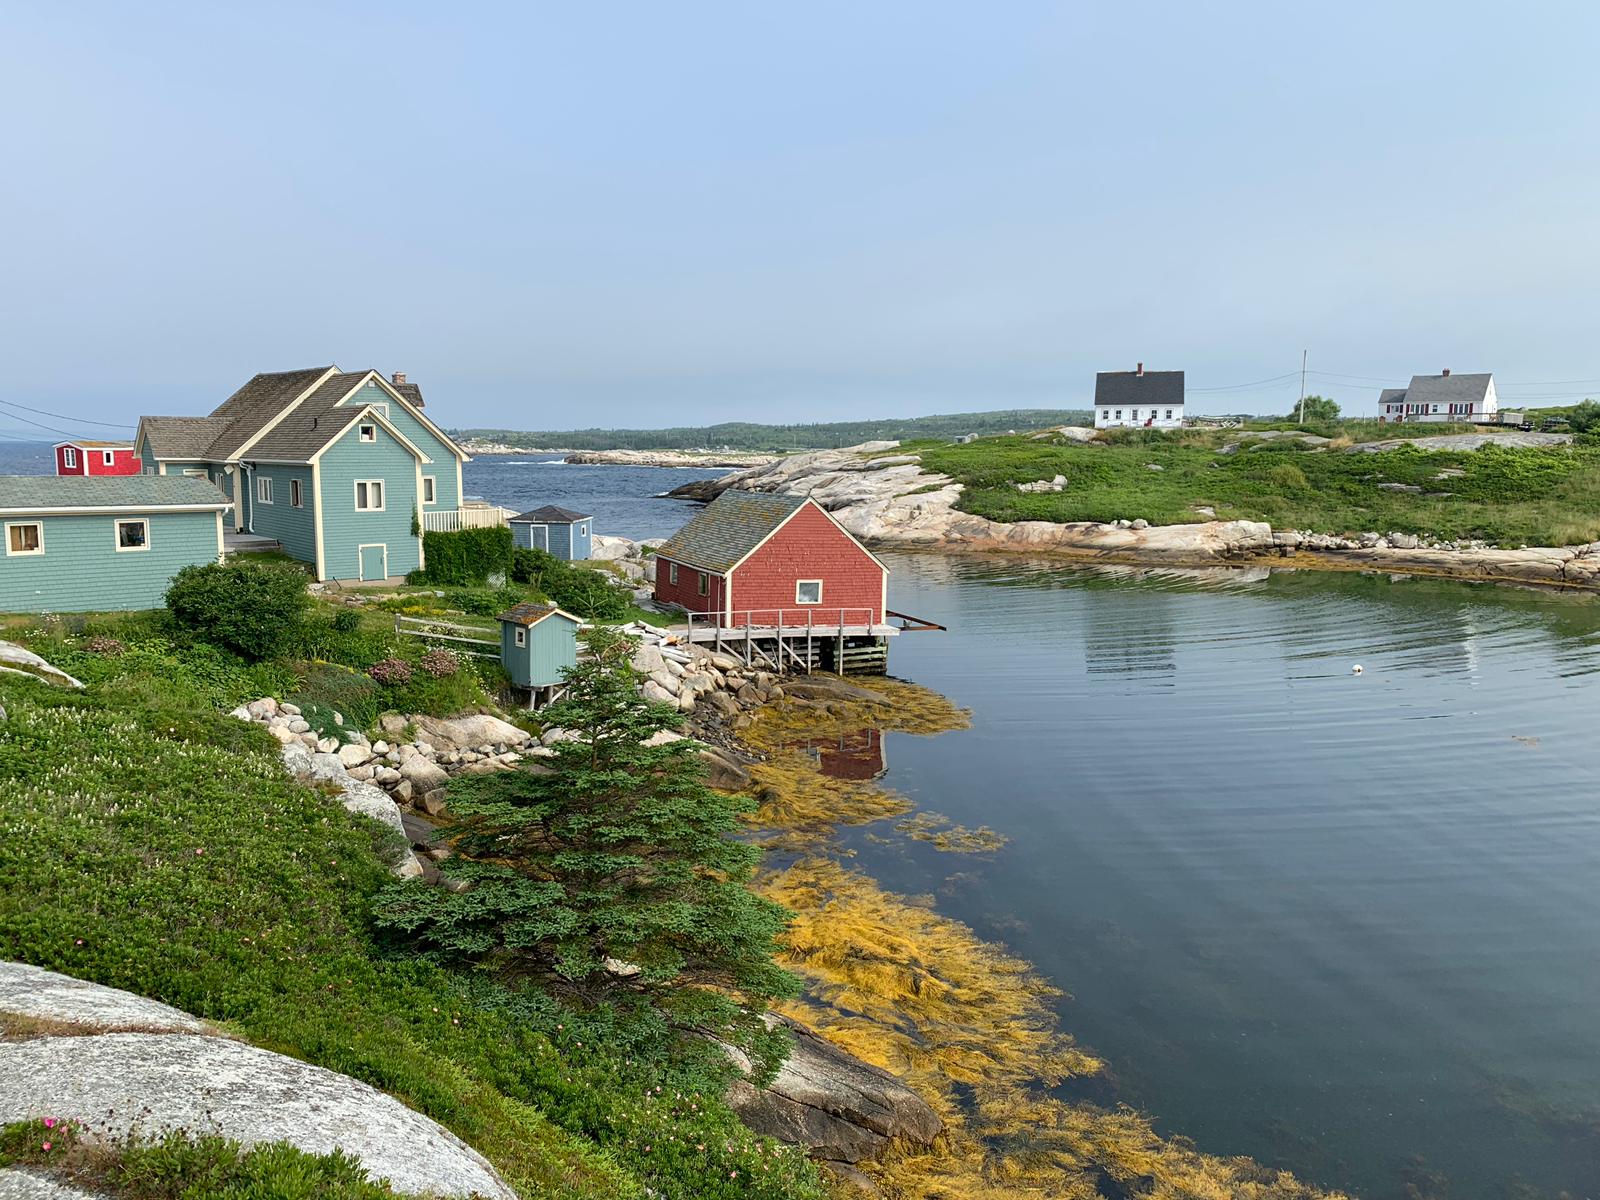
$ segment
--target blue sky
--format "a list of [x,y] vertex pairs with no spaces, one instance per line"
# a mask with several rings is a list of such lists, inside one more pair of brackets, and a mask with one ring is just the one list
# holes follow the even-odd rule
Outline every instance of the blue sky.
[[1600,5],[969,3],[814,1],[803,4],[12,4],[0,44],[1,149],[0,401],[71,415],[75,432],[153,412],[206,412],[255,371],[324,363],[408,371],[446,423],[536,428],[862,417],[1086,402],[1096,369],[1185,368],[1196,409],[1283,411],[1299,379],[1211,392],[1295,372],[1309,349],[1312,388],[1370,414],[1378,387],[1416,372],[1494,370],[1504,398],[1599,394],[1600,92],[1592,78]]

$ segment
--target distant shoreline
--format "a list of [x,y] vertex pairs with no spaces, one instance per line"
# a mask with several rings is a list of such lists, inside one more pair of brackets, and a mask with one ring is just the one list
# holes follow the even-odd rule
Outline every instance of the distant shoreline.
[[606,450],[577,450],[557,448],[538,448],[509,446],[498,443],[468,441],[461,443],[463,450],[475,457],[538,456],[561,456],[563,462],[575,465],[614,465],[700,468],[710,470],[737,470],[766,465],[777,460],[778,455],[732,452],[662,450],[650,451],[620,449]]

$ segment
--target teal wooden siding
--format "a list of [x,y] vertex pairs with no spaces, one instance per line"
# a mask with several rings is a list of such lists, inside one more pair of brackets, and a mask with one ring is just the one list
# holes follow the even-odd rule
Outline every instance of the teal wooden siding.
[[[4,517],[7,524],[37,520],[43,525],[43,555],[0,555],[0,612],[73,612],[147,609],[162,606],[169,581],[183,566],[217,561],[216,513],[144,513],[132,510],[122,515]],[[148,550],[117,551],[115,520],[140,518],[150,521]]]
[[[353,427],[324,451],[320,461],[320,495],[314,499],[322,511],[325,579],[354,580],[359,578],[358,546],[373,544],[387,545],[389,576],[402,576],[420,567],[420,538],[412,534],[413,514],[418,508],[416,458],[380,425],[374,443],[359,442],[359,428]],[[374,479],[384,481],[384,511],[357,511],[355,505],[355,481]]]
[[547,617],[527,629],[527,645],[519,647],[515,643],[516,630],[523,627],[510,622],[502,622],[502,661],[515,687],[524,688],[549,686],[563,681],[563,670],[577,665],[577,624],[558,613]]
[[426,506],[430,510],[454,509],[460,506],[460,496],[457,490],[457,476],[456,459],[451,450],[387,392],[374,383],[369,383],[343,404],[348,407],[374,404],[387,406],[388,420],[432,462],[423,464],[423,474],[434,476],[436,481],[435,502]]
[[549,527],[545,525],[514,521],[509,523],[513,534],[514,544],[518,547],[549,551],[548,541]]
[[[314,507],[312,492],[312,469],[308,466],[291,466],[271,464],[256,464],[252,479],[271,478],[273,502],[269,504],[256,501],[252,484],[253,525],[252,532],[278,540],[289,555],[306,562],[316,563]],[[303,506],[296,508],[291,505],[291,481],[299,481]]]

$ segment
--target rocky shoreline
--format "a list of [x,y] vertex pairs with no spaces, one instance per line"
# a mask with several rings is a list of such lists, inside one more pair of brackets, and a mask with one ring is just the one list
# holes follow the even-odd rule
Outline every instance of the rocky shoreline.
[[521,447],[499,443],[468,440],[462,444],[464,450],[474,457],[497,456],[538,456],[561,455],[564,462],[577,465],[612,465],[739,470],[763,465],[776,461],[778,456],[758,453],[660,450],[577,450],[555,447]]
[[1209,520],[1179,525],[1152,525],[1140,519],[1104,523],[996,522],[956,508],[963,486],[948,476],[924,470],[916,453],[894,454],[900,443],[884,441],[841,449],[798,454],[714,480],[689,483],[668,494],[675,498],[708,501],[729,488],[811,496],[853,534],[870,544],[893,548],[1047,553],[1119,564],[1196,567],[1280,560],[1273,565],[1336,570],[1370,570],[1482,581],[1600,590],[1600,542],[1576,546],[1501,549],[1481,542],[1427,541],[1410,534],[1369,531],[1350,538],[1297,530],[1275,530],[1266,522]]

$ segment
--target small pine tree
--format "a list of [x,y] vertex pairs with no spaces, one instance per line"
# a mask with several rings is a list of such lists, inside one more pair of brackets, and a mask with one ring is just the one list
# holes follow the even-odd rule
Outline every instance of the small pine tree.
[[681,721],[676,709],[640,698],[631,662],[634,640],[601,628],[586,636],[586,659],[568,671],[565,700],[547,710],[549,722],[577,733],[577,740],[558,742],[543,767],[462,778],[450,785],[447,874],[470,886],[459,894],[415,882],[391,886],[378,902],[378,924],[448,958],[487,967],[509,981],[532,976],[558,994],[582,1005],[645,1006],[677,1027],[709,1029],[765,1058],[778,1049],[755,1012],[770,998],[792,994],[797,980],[775,963],[776,940],[787,924],[788,912],[748,890],[760,850],[733,837],[744,801],[710,790],[690,740],[648,743]]

